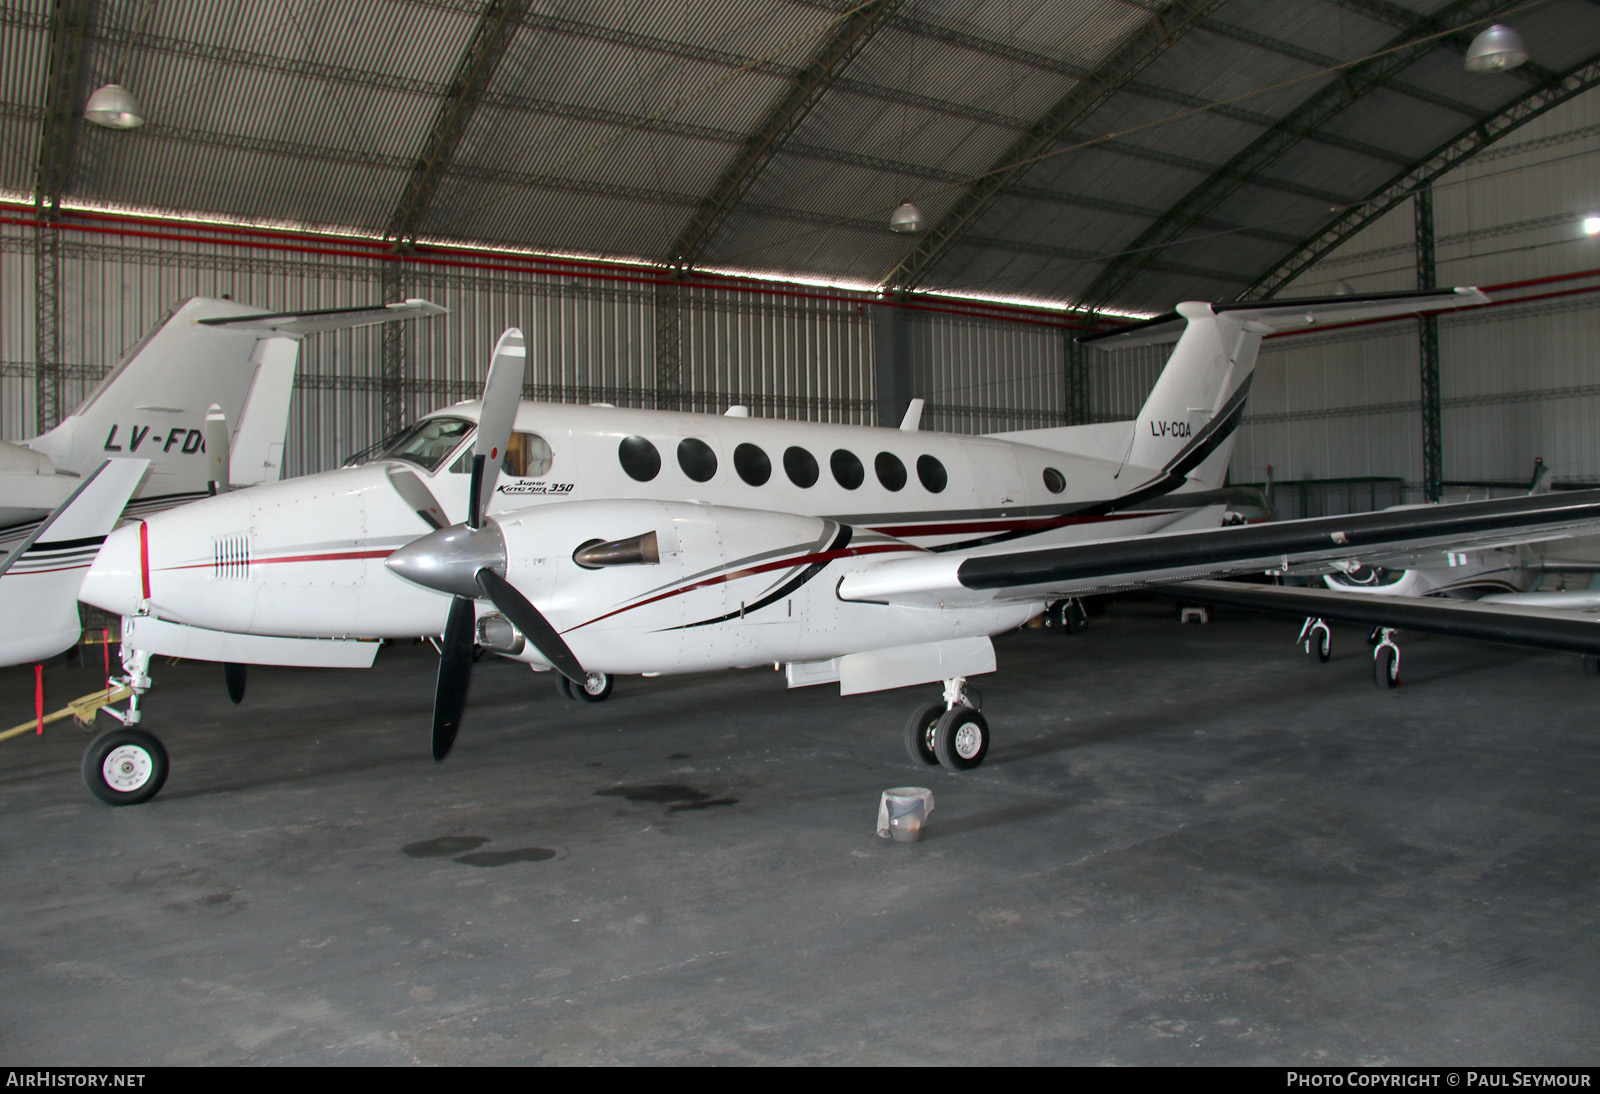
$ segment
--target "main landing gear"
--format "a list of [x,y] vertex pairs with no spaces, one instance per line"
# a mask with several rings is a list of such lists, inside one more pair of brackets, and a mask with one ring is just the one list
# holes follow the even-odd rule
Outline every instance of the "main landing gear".
[[[1381,688],[1392,689],[1400,686],[1400,651],[1395,639],[1396,629],[1378,625],[1369,632],[1368,643],[1373,649],[1374,682]],[[1326,621],[1317,617],[1307,617],[1296,641],[1309,656],[1325,664],[1331,658],[1331,633]]]
[[913,711],[905,726],[903,739],[908,756],[916,763],[929,766],[938,765],[952,771],[968,770],[979,766],[986,756],[989,744],[989,732],[986,720],[981,713],[981,693],[961,676],[944,681],[945,701],[925,704]]
[[95,737],[84,753],[81,770],[84,781],[91,794],[102,802],[116,806],[140,804],[153,798],[160,790],[168,774],[168,756],[159,738],[137,726],[142,716],[139,706],[142,695],[153,684],[148,672],[150,655],[129,645],[126,623],[120,657],[125,675],[109,680],[110,685],[128,687],[133,691],[123,712],[107,705],[100,709],[122,725]]

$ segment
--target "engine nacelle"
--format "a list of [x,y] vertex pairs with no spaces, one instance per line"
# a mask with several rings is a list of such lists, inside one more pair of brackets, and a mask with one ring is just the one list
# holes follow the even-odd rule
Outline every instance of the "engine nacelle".
[[[827,519],[684,502],[615,500],[556,503],[501,515],[494,521],[504,545],[505,578],[542,611],[586,668],[610,673],[683,672],[831,658],[845,653],[998,631],[1024,621],[1031,608],[1012,604],[971,611],[945,611],[840,601],[835,590],[844,575],[922,550],[906,542]],[[543,660],[530,644],[518,657],[534,663]]]

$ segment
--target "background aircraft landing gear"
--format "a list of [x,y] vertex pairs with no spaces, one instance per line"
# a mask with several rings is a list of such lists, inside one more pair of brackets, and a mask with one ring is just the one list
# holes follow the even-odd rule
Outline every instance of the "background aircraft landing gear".
[[1055,629],[1064,634],[1077,635],[1088,627],[1088,616],[1081,599],[1075,597],[1054,602],[1048,606],[1044,615],[1044,626]]
[[1374,678],[1377,686],[1390,689],[1398,687],[1400,682],[1400,651],[1393,639],[1394,628],[1378,628],[1378,640],[1374,647]]
[[951,771],[969,770],[980,765],[986,756],[989,744],[988,724],[978,709],[981,705],[981,693],[963,678],[957,677],[944,681],[945,698],[943,702],[927,703],[915,709],[905,724],[903,742],[909,757],[916,763],[930,766],[937,764]]
[[87,788],[98,800],[114,806],[139,804],[151,799],[159,792],[168,774],[168,756],[160,741],[153,735],[137,727],[123,726],[96,737],[84,754],[81,770]]
[[1308,617],[1297,640],[1308,656],[1315,656],[1321,663],[1329,662],[1331,655],[1331,631],[1325,621],[1316,617]]
[[587,672],[585,685],[579,686],[575,685],[564,676],[558,676],[557,685],[562,694],[569,699],[581,699],[588,702],[601,702],[608,698],[613,688],[613,679],[609,674],[600,672]]

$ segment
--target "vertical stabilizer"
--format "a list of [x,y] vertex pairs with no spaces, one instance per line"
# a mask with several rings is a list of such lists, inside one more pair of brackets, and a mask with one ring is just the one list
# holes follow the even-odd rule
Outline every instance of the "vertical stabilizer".
[[1484,304],[1489,299],[1474,288],[1451,289],[1247,303],[1183,303],[1171,314],[1080,340],[1085,344],[1110,349],[1177,339],[1177,345],[1133,425],[1117,476],[1125,485],[1168,491],[1192,484],[1197,489],[1212,489],[1222,486],[1263,337],[1341,324]]
[[229,478],[238,483],[273,481],[280,477],[290,398],[301,338],[314,333],[444,313],[445,309],[420,300],[375,307],[274,313],[226,300],[197,298],[187,301],[113,367],[79,407],[56,428],[25,443],[27,447],[48,457],[56,473],[85,476],[106,459],[137,458],[149,460],[150,469],[136,497],[172,501],[203,495],[214,476],[205,454],[207,410],[215,404],[229,425],[233,464]]

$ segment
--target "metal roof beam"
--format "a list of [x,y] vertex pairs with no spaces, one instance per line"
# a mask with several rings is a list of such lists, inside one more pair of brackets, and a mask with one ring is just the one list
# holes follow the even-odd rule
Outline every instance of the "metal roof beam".
[[[1331,68],[1341,63],[1340,59],[1313,51],[1252,31],[1248,28],[1209,19],[1203,26],[1207,31],[1273,52],[1279,53],[1321,68]],[[1394,80],[1389,83],[1390,90],[1469,117],[1476,117],[1479,110],[1471,104],[1438,93],[1404,81]]]
[[1365,201],[1336,216],[1284,261],[1240,294],[1239,299],[1268,299],[1363,228],[1486,147],[1540,115],[1582,93],[1600,85],[1600,54],[1596,54],[1563,73],[1555,74],[1552,81],[1492,117],[1477,121],[1429,153],[1414,168],[1393,178]]
[[696,264],[735,205],[745,195],[791,133],[897,7],[901,0],[868,0],[843,17],[805,65],[791,78],[788,88],[749,136],[664,257],[669,266],[685,268]]
[[1502,0],[1457,0],[1434,14],[1418,17],[1395,38],[1382,53],[1338,75],[1285,116],[1275,128],[1268,130],[1175,203],[1168,213],[1132,241],[1124,257],[1108,264],[1083,296],[1084,303],[1094,308],[1109,305],[1164,248],[1177,244],[1196,223],[1305,139],[1305,134],[1317,130],[1438,46],[1432,36],[1453,26],[1475,24],[1486,12],[1503,5]]
[[[1004,251],[1086,262],[1100,261],[1108,257],[1103,254],[1033,242],[994,237],[968,236],[963,237],[959,245],[972,247],[986,251]],[[1248,276],[1232,271],[1170,263],[1156,263],[1150,268],[1180,275],[1214,280],[1232,284],[1245,284],[1250,280]]]
[[49,17],[49,68],[46,78],[45,103],[35,183],[35,203],[42,208],[57,206],[71,171],[75,141],[79,124],[77,105],[83,53],[89,26],[89,0],[54,0]]
[[914,287],[966,231],[972,226],[1065,134],[1127,85],[1185,32],[1220,5],[1224,0],[1172,0],[1131,33],[1105,63],[1075,86],[1026,132],[959,198],[940,222],[921,235],[914,250],[885,277],[886,288],[901,289]]
[[530,0],[488,0],[468,45],[457,66],[401,198],[389,221],[386,237],[400,243],[413,239],[450,165],[456,149],[488,87],[494,73],[526,13]]

